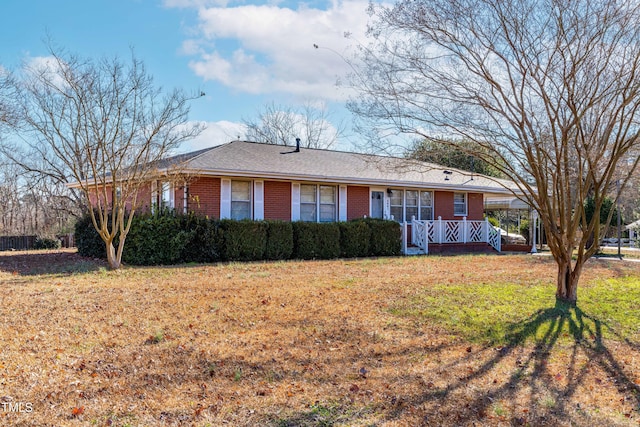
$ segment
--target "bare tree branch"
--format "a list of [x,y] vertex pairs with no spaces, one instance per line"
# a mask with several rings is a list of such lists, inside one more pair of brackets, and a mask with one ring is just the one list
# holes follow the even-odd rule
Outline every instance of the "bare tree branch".
[[345,131],[344,123],[333,124],[330,115],[324,105],[317,106],[307,101],[301,108],[296,108],[273,104],[266,104],[256,118],[242,119],[247,129],[246,138],[256,142],[280,145],[294,145],[296,138],[300,138],[302,146],[308,148],[330,148],[336,144]]
[[[190,97],[177,90],[166,93],[155,87],[143,64],[133,56],[128,64],[118,59],[87,60],[50,47],[50,60],[45,66],[26,68],[18,85],[20,92],[19,102],[25,142],[29,148],[31,156],[12,156],[25,170],[41,174],[63,183],[73,183],[83,196],[94,226],[105,243],[110,266],[117,269],[121,264],[122,252],[132,219],[139,206],[138,192],[148,185],[157,172],[157,163],[178,147],[180,143],[197,135],[201,129],[187,124]],[[114,241],[118,236],[117,252]]]
[[[361,97],[350,102],[349,107],[376,136],[392,130],[448,144],[462,140],[472,141],[483,149],[471,152],[482,157],[516,183],[519,192],[539,213],[547,234],[549,247],[558,265],[557,297],[576,302],[577,286],[584,262],[598,250],[598,238],[603,233],[598,218],[602,203],[616,181],[621,183],[613,198],[618,199],[638,164],[640,88],[640,3],[629,1],[580,0],[568,3],[557,0],[518,0],[505,2],[498,0],[402,0],[393,7],[372,6],[374,19],[370,27],[371,44],[360,49],[364,65],[353,75],[352,84],[360,89]],[[583,201],[593,196],[597,211],[592,220],[587,222]]]

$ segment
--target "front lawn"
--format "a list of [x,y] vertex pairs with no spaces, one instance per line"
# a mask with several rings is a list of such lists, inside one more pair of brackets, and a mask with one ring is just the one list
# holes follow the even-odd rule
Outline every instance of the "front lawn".
[[582,278],[577,308],[554,304],[555,265],[549,257],[519,256],[480,256],[385,258],[380,259],[204,265],[106,270],[104,264],[66,253],[0,253],[2,297],[0,308],[0,416],[2,425],[146,426],[150,425],[383,426],[444,425],[640,425],[640,264],[609,260],[592,260]]

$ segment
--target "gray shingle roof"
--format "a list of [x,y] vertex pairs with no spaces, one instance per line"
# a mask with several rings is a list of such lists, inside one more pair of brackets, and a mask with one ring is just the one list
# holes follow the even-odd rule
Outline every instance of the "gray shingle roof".
[[168,163],[180,161],[187,171],[196,174],[295,180],[371,185],[443,189],[500,194],[511,194],[506,188],[517,188],[511,181],[497,179],[449,168],[445,168],[439,165],[400,158],[327,150],[302,148],[297,153],[293,147],[242,141],[234,141],[229,143],[167,159]]

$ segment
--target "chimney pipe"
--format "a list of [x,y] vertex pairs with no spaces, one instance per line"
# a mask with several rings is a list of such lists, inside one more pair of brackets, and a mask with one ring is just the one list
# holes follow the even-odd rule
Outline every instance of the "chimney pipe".
[[300,138],[296,138],[296,147],[295,152],[300,152]]

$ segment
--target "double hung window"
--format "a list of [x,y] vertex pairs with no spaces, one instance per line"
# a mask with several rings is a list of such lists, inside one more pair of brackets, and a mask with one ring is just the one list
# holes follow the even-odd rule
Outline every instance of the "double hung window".
[[410,221],[414,218],[418,220],[433,220],[433,197],[432,192],[428,191],[391,189],[388,193],[390,198],[390,213],[395,221],[399,222]]
[[251,219],[251,181],[231,181],[231,218],[236,220]]
[[331,222],[336,220],[337,214],[337,192],[335,186],[331,186],[308,184],[300,184],[300,220],[310,222]]
[[467,216],[467,200],[466,193],[454,193],[454,216]]

